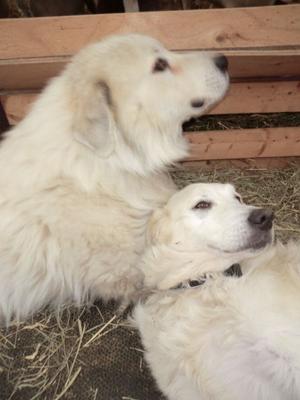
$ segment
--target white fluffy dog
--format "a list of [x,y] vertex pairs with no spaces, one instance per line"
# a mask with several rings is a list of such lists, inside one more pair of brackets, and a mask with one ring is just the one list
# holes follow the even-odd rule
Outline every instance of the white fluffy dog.
[[[141,334],[148,362],[160,389],[171,400],[298,400],[300,395],[300,246],[295,244],[283,245],[272,245],[272,223],[273,215],[271,211],[252,207],[240,203],[240,198],[231,185],[213,184],[196,184],[188,187],[174,195],[165,207],[155,213],[149,225],[149,238],[152,244],[146,251],[142,264],[146,286],[149,290],[148,297],[135,308],[134,318]],[[227,276],[222,272],[235,263],[240,263],[247,272],[240,278]]]
[[182,135],[182,123],[193,116],[201,115],[225,95],[228,85],[227,62],[226,57],[199,52],[180,54],[171,53],[153,38],[135,34],[111,37],[83,49],[57,78],[53,79],[39,98],[26,118],[6,136],[0,147],[0,320],[22,319],[48,303],[59,304],[71,301],[78,303],[94,297],[130,299],[140,282],[140,273],[136,268],[136,261],[144,247],[144,231],[146,222],[153,209],[163,204],[176,189],[165,171],[167,166],[187,154],[187,144]]

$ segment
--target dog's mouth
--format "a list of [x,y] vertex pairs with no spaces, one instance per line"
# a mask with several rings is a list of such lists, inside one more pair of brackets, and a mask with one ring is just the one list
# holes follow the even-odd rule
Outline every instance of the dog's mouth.
[[274,240],[274,230],[272,229],[268,229],[270,230],[259,232],[261,233],[256,233],[251,236],[247,244],[245,245],[243,250],[251,250],[255,251],[263,249],[268,246],[272,244]]
[[187,130],[196,123],[198,119],[205,115],[214,108],[223,100],[227,93],[229,88],[229,84],[226,89],[222,95],[217,99],[212,101],[212,100],[207,102],[203,101],[203,108],[201,108],[197,114],[196,110],[191,116],[186,118],[182,123],[182,127],[183,133],[186,129]]
[[254,252],[262,250],[273,243],[273,233],[274,232],[271,231],[267,232],[262,233],[264,234],[258,235],[254,235],[248,240],[246,244],[236,248],[232,249],[226,249],[219,247],[210,245],[209,247],[214,250],[227,254],[236,254],[243,253],[247,251]]
[[270,233],[266,235],[265,236],[265,237],[259,239],[255,239],[255,237],[251,242],[251,239],[247,246],[245,246],[244,250],[258,250],[262,249],[271,244],[272,244],[273,240],[272,234]]

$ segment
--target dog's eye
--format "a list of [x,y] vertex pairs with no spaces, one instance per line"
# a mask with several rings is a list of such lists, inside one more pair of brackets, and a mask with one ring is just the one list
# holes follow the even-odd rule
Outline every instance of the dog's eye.
[[158,58],[155,63],[153,67],[153,72],[160,72],[164,71],[169,68],[169,64],[168,61],[162,58]]
[[197,203],[194,207],[194,209],[210,209],[212,207],[212,203],[208,201],[201,201]]
[[242,202],[242,200],[240,196],[239,195],[235,195],[235,197],[241,204]]

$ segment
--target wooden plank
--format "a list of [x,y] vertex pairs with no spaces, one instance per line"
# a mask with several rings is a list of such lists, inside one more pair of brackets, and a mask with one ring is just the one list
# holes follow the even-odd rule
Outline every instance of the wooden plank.
[[276,128],[252,129],[201,132],[193,133],[187,133],[187,137],[191,144],[191,155],[185,160],[188,161],[234,159],[255,158],[281,157],[296,156],[300,156],[300,127],[290,127],[288,128]]
[[26,115],[31,105],[35,100],[38,94],[18,94],[14,95],[0,95],[0,101],[2,104],[8,119],[10,125],[14,125],[21,121]]
[[167,47],[173,50],[204,49],[210,50],[241,49],[277,49],[299,47],[300,39],[300,5],[291,5],[283,7],[259,7],[240,9],[224,9],[131,13],[104,15],[91,15],[18,19],[1,19],[0,24],[0,49],[1,59],[9,59],[64,56],[73,54],[88,43],[98,40],[107,35],[118,33],[139,32],[153,36],[165,43]]
[[267,78],[272,79],[281,78],[300,77],[300,46],[299,50],[295,49],[287,51],[282,50],[280,51],[246,51],[241,52],[235,51],[225,51],[224,54],[229,58],[229,73],[231,77],[236,80],[240,80],[242,78],[249,79],[262,79]]
[[[224,100],[209,113],[214,114],[228,114],[259,113],[282,112],[300,112],[300,81],[280,81],[276,82],[265,82],[243,83],[236,83],[232,84],[228,93]],[[12,125],[16,124],[25,116],[30,105],[35,100],[37,93],[20,93],[18,94],[4,94],[0,95],[0,99],[2,102],[10,123]]]
[[59,74],[66,64],[70,57],[58,57],[54,58],[34,59],[28,59],[8,61],[0,60],[0,90],[23,90],[28,89],[35,90],[40,89],[53,77]]
[[[300,47],[299,50],[265,51],[264,52],[258,51],[227,51],[223,52],[229,57],[229,71],[231,78],[237,81],[243,78],[248,80],[289,78],[293,77],[300,76]],[[59,74],[71,57],[67,56],[65,57],[49,57],[34,59],[0,60],[0,90],[22,90],[27,89],[36,90],[42,88],[49,79]]]
[[210,112],[213,114],[228,114],[259,113],[282,112],[300,112],[300,81],[279,81],[277,82],[264,82],[242,83],[237,83],[231,84],[229,92],[223,101]]

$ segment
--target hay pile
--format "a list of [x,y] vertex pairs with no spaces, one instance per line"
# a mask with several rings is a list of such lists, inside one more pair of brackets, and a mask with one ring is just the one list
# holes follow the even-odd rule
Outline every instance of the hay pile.
[[99,399],[116,400],[161,399],[156,391],[142,357],[143,352],[135,332],[125,319],[117,316],[117,306],[113,304],[105,305],[98,303],[91,307],[87,306],[80,310],[69,307],[56,314],[45,311],[36,316],[33,320],[19,326],[12,326],[7,331],[3,329],[0,333],[0,396],[1,400],[14,399],[18,400],[41,399],[57,400],[62,399],[91,400]]
[[185,130],[192,131],[228,130],[229,129],[253,129],[258,128],[281,127],[298,127],[300,124],[300,113],[287,113],[250,114],[239,114],[213,115],[206,115],[192,120],[184,125]]
[[[157,392],[144,361],[140,342],[135,332],[128,324],[125,318],[116,316],[116,304],[104,305],[98,302],[95,306],[78,310],[67,308],[58,315],[47,312],[41,313],[28,323],[0,330],[0,400],[27,400],[31,399],[46,400],[72,399],[81,400],[159,400],[164,398]],[[299,163],[295,162],[284,169],[260,169],[249,167],[244,170],[230,167],[219,169],[180,169],[173,171],[172,175],[180,187],[192,182],[200,181],[210,182],[214,181],[234,183],[247,202],[262,206],[271,206],[276,212],[276,226],[277,234],[283,241],[291,237],[300,239],[300,172]]]

